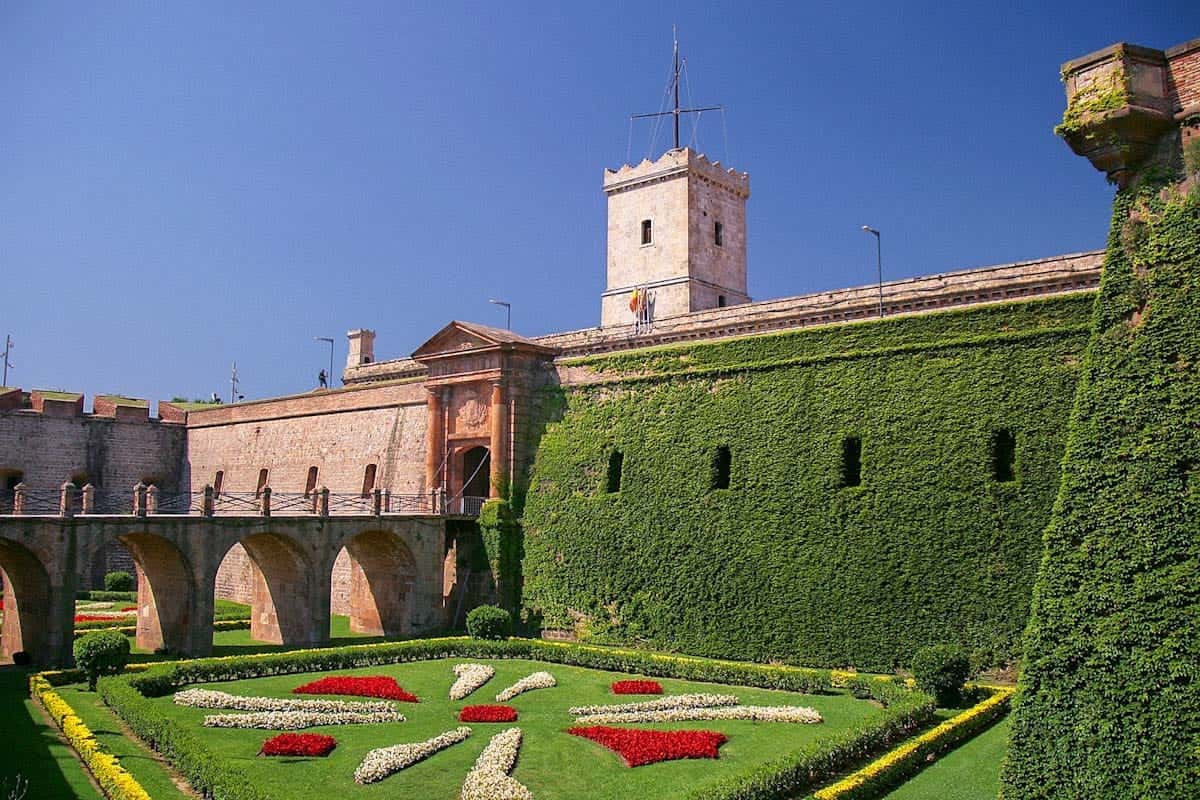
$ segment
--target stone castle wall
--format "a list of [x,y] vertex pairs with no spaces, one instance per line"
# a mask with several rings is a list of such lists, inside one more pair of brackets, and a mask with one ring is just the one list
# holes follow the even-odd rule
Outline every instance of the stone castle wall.
[[426,428],[425,392],[421,383],[399,383],[360,389],[338,390],[221,407],[188,415],[188,443],[189,481],[192,491],[202,491],[205,484],[214,484],[218,470],[222,473],[221,492],[255,492],[263,469],[268,470],[267,484],[277,493],[304,493],[310,467],[318,467],[316,487],[327,486],[333,494],[361,494],[367,465],[376,464],[375,487],[397,494],[425,494],[424,455]]
[[[0,492],[19,480],[38,493],[36,509],[45,513],[47,492],[73,480],[79,488],[90,482],[96,489],[99,503],[132,511],[134,486],[139,482],[152,483],[166,494],[180,490],[186,446],[186,427],[150,419],[144,406],[137,410],[97,400],[98,414],[84,414],[81,394],[68,402],[39,402],[40,411],[30,407],[0,411]],[[113,542],[77,576],[81,588],[103,588],[104,573],[116,570],[134,572],[134,560],[124,547]]]
[[[317,393],[212,408],[188,414],[189,481],[193,492],[214,483],[218,471],[222,472],[221,492],[248,493],[256,491],[261,470],[268,470],[267,482],[275,493],[293,494],[305,491],[310,467],[317,466],[317,487],[327,486],[333,495],[361,494],[366,466],[376,464],[375,486],[399,494],[425,494],[425,464],[426,409],[424,385],[412,382]],[[236,545],[228,552],[216,576],[216,597],[249,604],[254,595],[254,565],[243,547]],[[351,570],[347,554],[343,551],[334,565],[333,614],[348,614]]]

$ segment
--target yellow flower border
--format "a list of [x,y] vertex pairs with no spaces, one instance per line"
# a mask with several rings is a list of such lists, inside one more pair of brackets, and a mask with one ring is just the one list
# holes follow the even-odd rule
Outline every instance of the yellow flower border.
[[946,740],[960,728],[982,717],[997,718],[1005,713],[1015,692],[1014,688],[980,685],[983,689],[993,691],[990,696],[978,704],[921,735],[905,742],[864,767],[839,781],[816,792],[811,796],[816,800],[842,800],[864,796],[874,790],[875,786],[886,778],[891,778],[896,770],[911,769],[914,773],[920,768],[919,761],[924,760],[929,754],[938,752],[941,746],[949,744]]
[[87,727],[69,704],[55,691],[46,677],[46,673],[33,673],[29,679],[30,694],[48,713],[83,763],[95,778],[105,796],[111,800],[151,800],[150,796],[132,775],[122,767],[115,756],[105,751],[91,730]]

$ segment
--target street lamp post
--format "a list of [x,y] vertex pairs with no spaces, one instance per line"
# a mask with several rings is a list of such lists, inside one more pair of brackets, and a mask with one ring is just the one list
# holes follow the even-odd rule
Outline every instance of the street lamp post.
[[489,303],[496,305],[506,307],[506,329],[511,331],[511,304],[507,302],[494,299],[489,299]]
[[314,337],[314,341],[321,341],[329,344],[330,364],[328,375],[328,381],[331,383],[333,379],[333,369],[334,347],[335,339],[328,337]]
[[884,315],[883,304],[883,288],[882,273],[881,250],[881,232],[866,225],[862,225],[863,231],[874,235],[877,241],[877,264],[878,286],[878,314],[881,319]]

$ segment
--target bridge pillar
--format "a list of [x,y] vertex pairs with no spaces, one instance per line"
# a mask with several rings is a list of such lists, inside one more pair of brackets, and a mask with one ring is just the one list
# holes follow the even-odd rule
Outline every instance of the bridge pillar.
[[0,533],[0,567],[4,574],[4,615],[0,633],[0,661],[8,662],[18,653],[24,653],[30,663],[40,666],[71,666],[73,658],[73,622],[75,586],[75,534],[56,520],[52,523],[42,520],[12,520]]
[[158,533],[136,532],[118,538],[129,549],[135,561],[137,574],[138,610],[136,624],[136,647],[152,651],[163,649],[175,654],[196,655],[207,651],[211,644],[211,609],[205,617],[199,607],[197,586],[185,555],[176,543]]

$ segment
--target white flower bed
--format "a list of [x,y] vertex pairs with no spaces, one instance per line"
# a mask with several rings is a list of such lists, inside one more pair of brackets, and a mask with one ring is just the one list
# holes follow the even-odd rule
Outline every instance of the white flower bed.
[[537,689],[556,687],[556,680],[549,672],[541,671],[527,676],[499,693],[496,697],[496,702],[506,702],[523,693]]
[[461,664],[453,666],[457,679],[450,689],[448,697],[452,700],[460,700],[468,696],[494,676],[495,670],[490,666],[479,664]]
[[707,708],[721,706],[735,706],[738,702],[737,697],[732,695],[700,694],[685,694],[658,698],[653,700],[618,704],[575,707],[569,709],[569,713],[580,717],[604,714],[651,712],[696,708]]
[[521,741],[521,729],[513,727],[495,735],[481,753],[463,784],[460,800],[532,800],[533,796],[529,789],[508,775],[516,763]]
[[815,724],[823,721],[819,713],[812,708],[796,706],[738,706],[697,707],[642,711],[633,711],[591,714],[579,716],[576,722],[584,724],[654,723],[692,721],[743,720]]
[[269,711],[240,714],[208,715],[204,719],[203,726],[214,728],[246,728],[276,730],[296,730],[319,726],[405,722],[405,717],[397,712],[330,712],[288,711]]
[[467,727],[460,727],[421,742],[403,744],[371,750],[366,755],[354,774],[355,781],[361,785],[376,782],[425,759],[446,748],[463,741],[471,735],[471,729]]
[[387,713],[396,711],[396,704],[388,701],[350,701],[240,696],[218,691],[203,689],[189,689],[173,695],[176,705],[204,708],[227,709],[249,712],[299,712],[332,713],[354,712],[359,713]]

